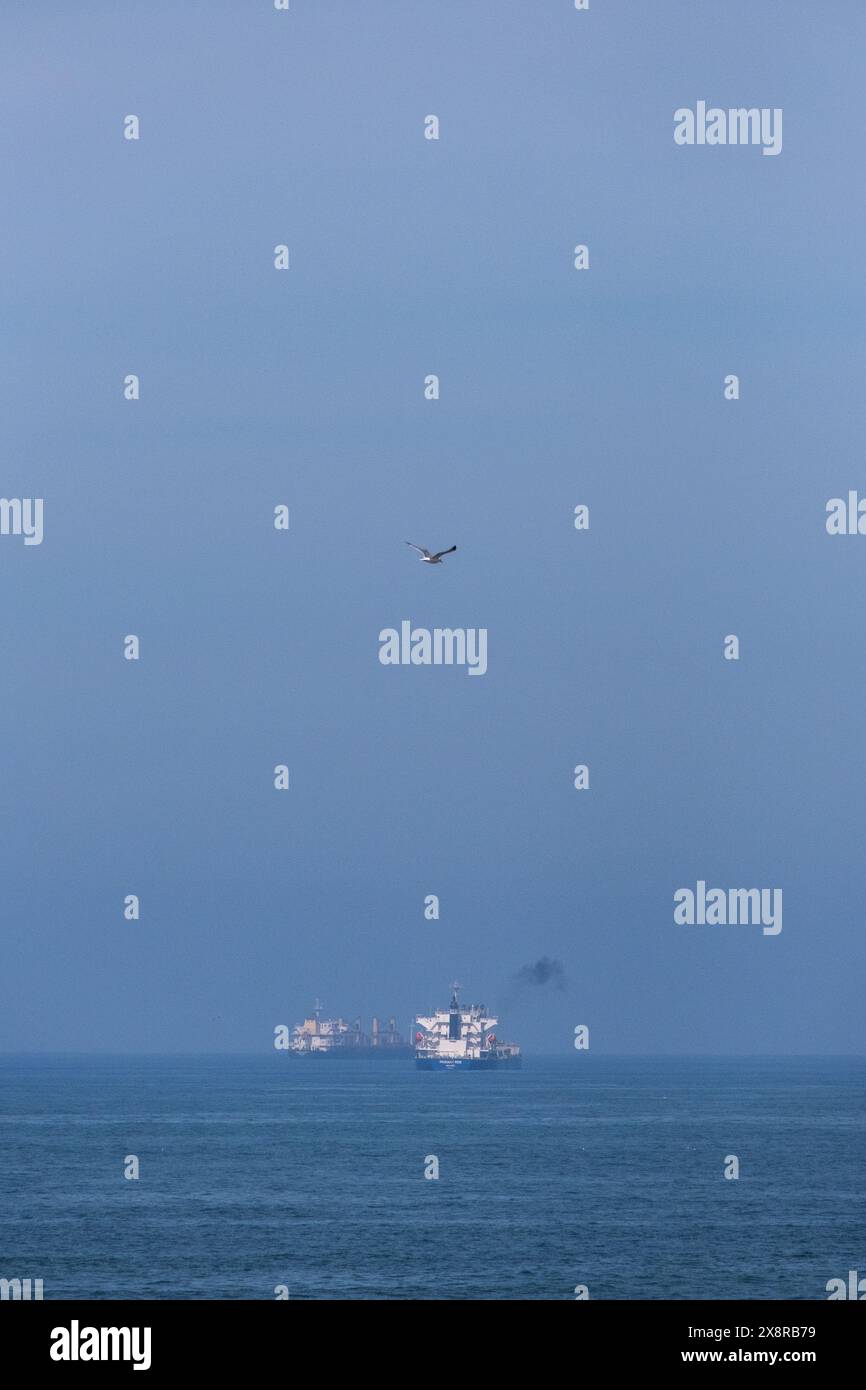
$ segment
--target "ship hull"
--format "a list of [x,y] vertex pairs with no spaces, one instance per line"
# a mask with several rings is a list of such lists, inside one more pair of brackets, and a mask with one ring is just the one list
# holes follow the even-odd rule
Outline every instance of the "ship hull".
[[416,1056],[416,1065],[417,1069],[438,1071],[449,1070],[476,1070],[513,1069],[521,1067],[521,1056],[508,1058],[482,1057],[443,1058],[427,1056]]
[[414,1054],[411,1048],[393,1045],[386,1047],[345,1047],[330,1049],[303,1050],[290,1050],[290,1056],[313,1059],[362,1060],[410,1060]]

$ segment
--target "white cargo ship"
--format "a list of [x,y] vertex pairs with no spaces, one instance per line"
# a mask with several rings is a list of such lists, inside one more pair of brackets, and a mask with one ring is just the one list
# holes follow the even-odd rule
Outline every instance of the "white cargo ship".
[[521,1063],[520,1047],[512,1043],[499,1042],[494,1031],[499,1019],[488,1012],[483,1004],[461,1005],[458,999],[459,985],[454,983],[449,1007],[427,1016],[416,1016],[415,1050],[416,1064],[421,1069],[489,1069],[499,1067],[519,1067]]
[[394,1017],[389,1018],[386,1024],[376,1017],[372,1019],[370,1033],[366,1032],[359,1017],[351,1023],[341,1017],[324,1019],[322,1007],[317,1000],[312,1015],[294,1028],[288,1050],[292,1056],[323,1058],[408,1059],[412,1057],[412,1047],[398,1031]]

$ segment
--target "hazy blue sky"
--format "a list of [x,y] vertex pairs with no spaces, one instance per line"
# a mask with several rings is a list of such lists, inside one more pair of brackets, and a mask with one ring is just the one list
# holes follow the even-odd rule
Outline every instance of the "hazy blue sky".
[[[602,1052],[864,1051],[865,537],[827,537],[826,499],[864,490],[864,7],[860,4],[593,0],[587,14],[563,0],[294,0],[286,15],[264,0],[5,1],[2,7],[3,497],[45,497],[44,544],[2,536],[2,1049],[267,1050],[275,1024],[296,1022],[317,993],[333,1011],[409,1015],[441,1003],[455,974],[471,997],[510,1006],[502,1033],[544,1052],[568,1049],[577,1022]],[[417,625],[487,627],[490,670],[383,668],[377,633],[407,617]],[[784,149],[676,147],[672,112],[697,103],[784,108]],[[702,878],[719,887],[781,886],[784,930],[674,926],[673,892]],[[563,961],[567,990],[512,992],[514,973],[543,954]],[[405,540],[460,550],[437,570],[417,563]],[[142,921],[123,921],[124,894],[141,894]],[[124,634],[140,635],[141,662],[122,660]],[[142,400],[123,401],[123,376],[140,374]],[[591,791],[572,789],[575,763],[590,764]],[[575,243],[590,245],[590,272],[571,268]],[[273,766],[290,765],[291,791],[273,791]],[[441,921],[423,920],[426,893],[441,895]],[[271,526],[278,502],[292,508],[288,535]],[[441,375],[441,400],[423,400],[425,374]],[[721,659],[726,633],[742,642],[740,663]],[[273,270],[274,245],[290,245],[291,271]],[[591,506],[590,532],[573,530],[573,507]],[[140,142],[121,138],[126,114],[141,117]],[[728,372],[741,375],[741,400],[722,399]],[[429,113],[442,122],[439,142],[422,138]]]

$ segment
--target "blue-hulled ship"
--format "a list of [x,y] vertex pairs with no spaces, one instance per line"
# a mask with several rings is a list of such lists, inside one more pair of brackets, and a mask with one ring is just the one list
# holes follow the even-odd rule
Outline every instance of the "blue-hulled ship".
[[415,1054],[417,1067],[425,1070],[486,1069],[521,1066],[520,1046],[499,1041],[494,1030],[499,1020],[481,1004],[461,1005],[458,998],[459,985],[453,984],[449,1007],[429,1015],[416,1017]]

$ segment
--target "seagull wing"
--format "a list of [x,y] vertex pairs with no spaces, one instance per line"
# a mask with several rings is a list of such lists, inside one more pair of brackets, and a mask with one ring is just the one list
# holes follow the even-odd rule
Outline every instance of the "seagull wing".
[[437,553],[431,558],[436,559],[440,559],[444,555],[451,553],[457,550],[457,546],[455,545],[447,549]]
[[419,546],[413,543],[407,541],[406,544],[412,548],[416,549],[423,557],[430,557],[430,552],[426,549]]

